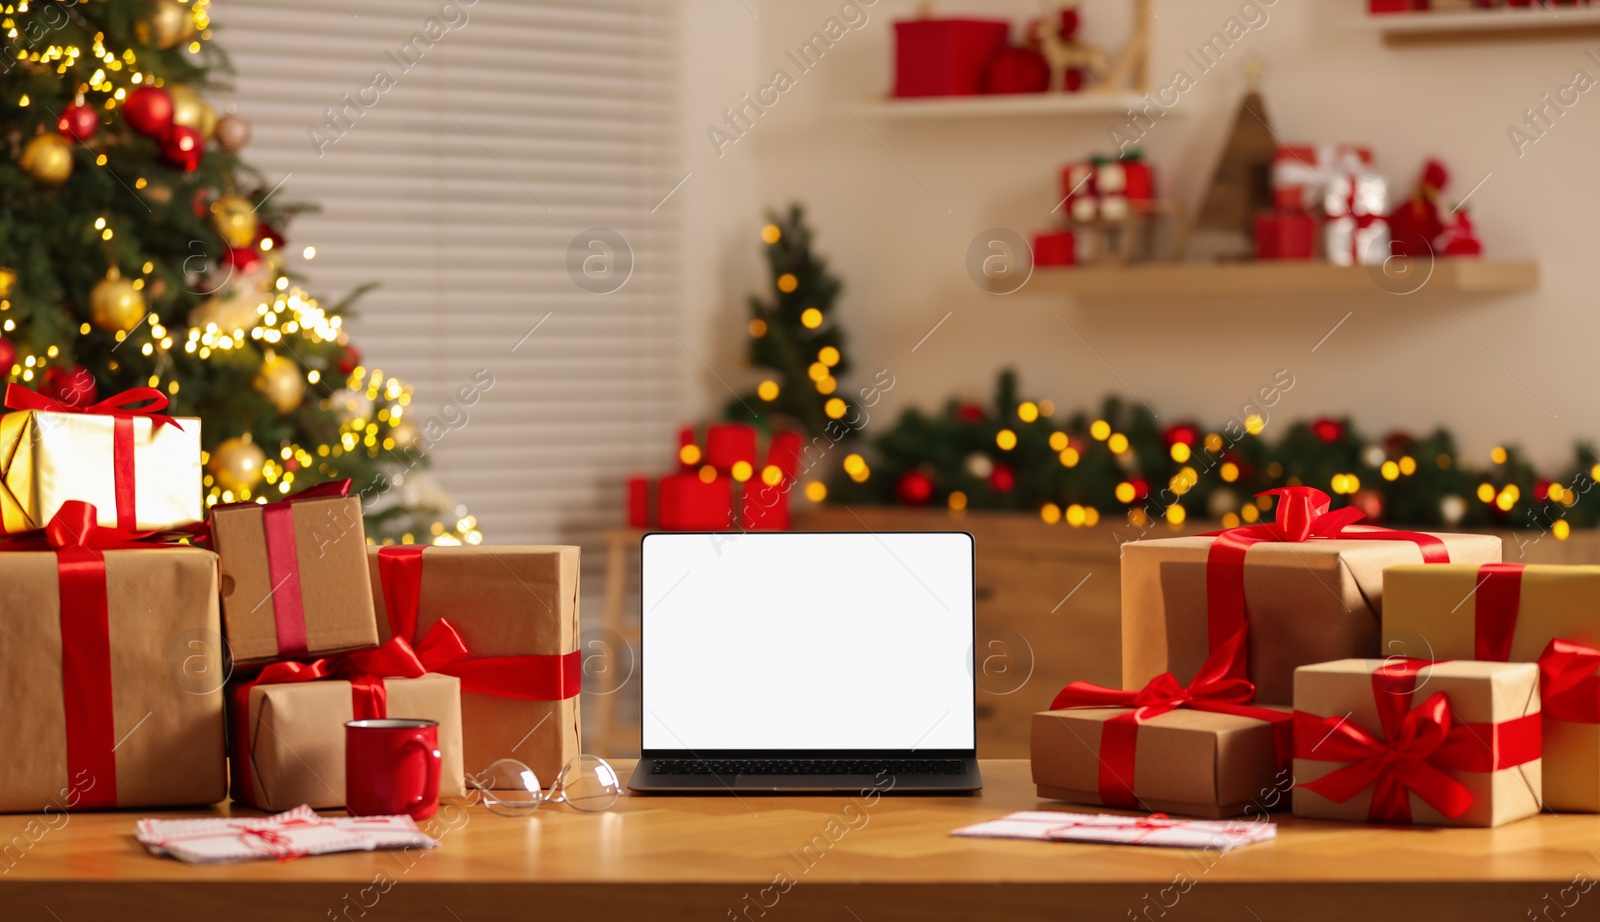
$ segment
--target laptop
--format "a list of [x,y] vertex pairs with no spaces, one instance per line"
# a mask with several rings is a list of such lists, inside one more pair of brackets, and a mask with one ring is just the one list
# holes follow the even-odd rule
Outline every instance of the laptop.
[[642,538],[641,619],[642,747],[629,787],[640,793],[852,792],[975,792],[982,787],[976,756],[974,652],[974,539],[965,532],[747,533],[655,533]]

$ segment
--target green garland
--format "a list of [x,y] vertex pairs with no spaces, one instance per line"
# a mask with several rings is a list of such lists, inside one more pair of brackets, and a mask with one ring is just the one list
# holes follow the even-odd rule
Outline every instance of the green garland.
[[1600,475],[1600,459],[1589,444],[1578,444],[1571,467],[1550,480],[1540,478],[1515,448],[1495,448],[1488,467],[1475,466],[1459,455],[1454,437],[1443,427],[1424,437],[1396,431],[1376,440],[1360,433],[1346,417],[1281,422],[1264,409],[1210,428],[1187,422],[1162,427],[1144,405],[1107,397],[1097,415],[1083,410],[1058,416],[1048,401],[1020,399],[1014,371],[1001,372],[994,402],[988,408],[952,399],[940,414],[909,410],[865,452],[864,464],[848,464],[829,482],[829,501],[841,503],[894,503],[966,509],[1025,510],[1074,525],[1127,521],[1137,526],[1199,518],[1236,525],[1269,515],[1270,498],[1255,495],[1278,486],[1310,485],[1330,494],[1335,508],[1353,504],[1367,512],[1369,521],[1418,526],[1531,528],[1565,537],[1571,528],[1600,525],[1600,502],[1579,502]]

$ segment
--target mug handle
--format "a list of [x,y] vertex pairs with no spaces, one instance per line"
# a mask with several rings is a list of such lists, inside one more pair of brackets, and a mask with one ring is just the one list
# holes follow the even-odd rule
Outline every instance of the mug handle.
[[419,806],[427,800],[429,790],[434,791],[437,798],[441,769],[442,753],[421,739],[413,738],[406,741],[406,749],[416,748],[421,751],[426,766],[425,779],[422,788],[413,799],[412,807]]

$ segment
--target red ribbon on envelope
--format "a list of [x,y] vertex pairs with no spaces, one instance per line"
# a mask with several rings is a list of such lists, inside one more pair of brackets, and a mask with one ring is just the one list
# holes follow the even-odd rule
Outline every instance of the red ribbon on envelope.
[[75,500],[64,502],[41,534],[0,543],[0,551],[53,551],[57,559],[64,713],[66,717],[67,774],[71,787],[79,787],[81,775],[92,779],[78,804],[85,808],[104,808],[117,806],[116,745],[106,570],[103,550],[163,546],[149,541],[150,534],[99,526],[97,509],[91,504]]
[[[459,677],[463,691],[524,700],[562,700],[574,697],[581,691],[582,667],[580,652],[576,650],[566,654],[488,657],[451,661],[432,671]],[[383,590],[391,632],[394,637],[414,637],[419,622],[424,546],[391,545],[378,550],[379,579]]]
[[169,406],[168,396],[154,387],[132,388],[85,406],[64,403],[11,382],[6,389],[4,404],[9,409],[110,416],[114,418],[113,441],[113,464],[117,527],[130,532],[137,528],[136,501],[136,463],[133,420],[138,416],[152,420],[152,433],[167,424],[183,429],[175,419],[159,412]]
[[1541,758],[1541,724],[1538,712],[1497,724],[1465,724],[1454,721],[1447,694],[1436,692],[1420,705],[1412,706],[1418,674],[1434,661],[1405,659],[1388,661],[1372,674],[1373,693],[1381,724],[1381,736],[1343,715],[1323,717],[1296,710],[1294,729],[1296,759],[1349,763],[1313,781],[1296,781],[1299,786],[1342,804],[1368,788],[1374,789],[1368,815],[1373,822],[1412,823],[1410,796],[1414,794],[1449,819],[1459,817],[1473,805],[1473,795],[1452,773],[1489,773]]
[[[1248,630],[1248,610],[1245,595],[1244,568],[1248,548],[1261,542],[1300,543],[1316,539],[1404,541],[1418,545],[1425,563],[1449,563],[1449,553],[1442,539],[1430,534],[1366,526],[1351,531],[1351,526],[1366,516],[1353,506],[1329,512],[1331,501],[1327,494],[1310,486],[1275,488],[1256,495],[1278,497],[1274,521],[1205,534],[1216,538],[1208,552],[1206,575],[1207,587],[1208,637],[1213,654],[1231,639]],[[1246,646],[1241,642],[1226,670],[1227,677],[1243,679],[1248,675]]]
[[1069,684],[1055,697],[1050,710],[1078,707],[1130,707],[1134,710],[1103,722],[1101,734],[1098,787],[1101,801],[1108,806],[1132,809],[1140,806],[1134,788],[1138,727],[1158,715],[1182,708],[1235,715],[1265,721],[1273,726],[1275,748],[1279,767],[1287,767],[1292,753],[1291,735],[1293,714],[1250,704],[1256,691],[1252,682],[1226,676],[1227,668],[1245,639],[1242,630],[1211,655],[1186,688],[1169,672],[1156,677],[1138,691],[1112,689],[1080,681]]

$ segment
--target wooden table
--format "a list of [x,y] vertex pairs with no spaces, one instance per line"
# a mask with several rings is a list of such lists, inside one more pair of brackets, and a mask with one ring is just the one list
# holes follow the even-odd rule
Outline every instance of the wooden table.
[[1493,830],[1384,828],[1279,818],[1279,839],[1218,857],[1176,850],[951,838],[953,828],[1021,809],[1081,809],[1036,800],[1025,761],[984,762],[986,790],[976,797],[883,797],[873,804],[835,796],[629,797],[607,814],[583,815],[558,806],[522,820],[455,803],[426,825],[443,841],[434,851],[366,853],[205,868],[149,857],[131,836],[134,821],[143,811],[75,815],[20,849],[15,840],[36,817],[0,816],[0,845],[11,842],[0,867],[0,919],[48,922],[97,922],[104,919],[308,920],[357,919],[450,922],[631,918],[671,920],[781,919],[868,922],[896,919],[1148,919],[1318,922],[1322,920],[1489,919],[1562,918],[1563,903],[1572,919],[1599,918],[1600,816],[1543,816]]

